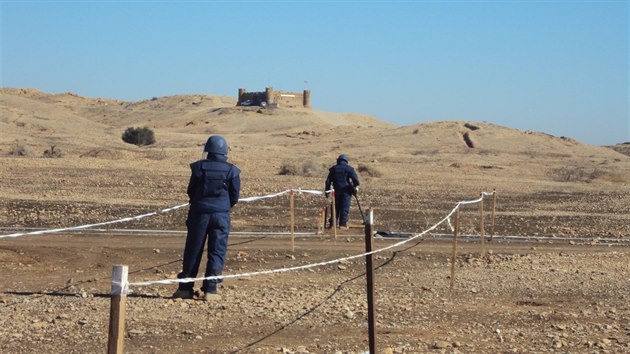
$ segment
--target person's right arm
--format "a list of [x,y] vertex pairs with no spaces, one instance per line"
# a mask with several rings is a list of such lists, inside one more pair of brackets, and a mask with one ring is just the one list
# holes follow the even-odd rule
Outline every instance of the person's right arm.
[[331,186],[332,181],[331,172],[329,172],[329,173],[326,180],[325,185],[325,190],[324,188],[325,196],[328,197],[329,195],[330,194],[326,191],[329,191]]
[[193,164],[191,164],[191,177],[190,177],[187,189],[187,194],[189,197],[189,202],[192,202],[195,193],[197,180],[195,177],[194,171]]

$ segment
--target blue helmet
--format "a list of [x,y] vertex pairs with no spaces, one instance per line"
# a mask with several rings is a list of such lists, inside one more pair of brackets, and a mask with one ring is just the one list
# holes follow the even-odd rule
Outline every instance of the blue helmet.
[[218,135],[214,135],[209,137],[206,143],[204,148],[204,152],[207,152],[211,154],[227,155],[228,151],[228,145],[225,139]]
[[339,162],[344,161],[347,163],[349,162],[349,159],[347,155],[345,154],[341,154],[337,159],[337,163],[341,163]]

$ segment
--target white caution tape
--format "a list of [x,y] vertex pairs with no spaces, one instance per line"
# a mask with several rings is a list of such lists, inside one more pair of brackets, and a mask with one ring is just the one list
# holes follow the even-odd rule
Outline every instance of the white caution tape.
[[168,279],[140,282],[129,283],[129,286],[144,286],[158,284],[166,284],[185,283],[197,281],[223,279],[228,279],[263,275],[302,270],[332,264],[339,263],[377,253],[385,251],[400,246],[426,234],[434,230],[441,224],[450,219],[450,218],[462,204],[472,204],[481,201],[482,197],[474,201],[466,201],[460,202],[451,210],[449,214],[437,223],[422,232],[404,240],[386,247],[369,252],[342,258],[311,264],[292,267],[258,271],[254,272],[242,273],[196,278]]
[[450,218],[447,218],[447,222],[449,227],[451,230],[451,232],[454,232],[454,228],[451,222]]
[[116,220],[92,224],[89,224],[71,227],[55,229],[50,229],[24,233],[17,233],[5,235],[0,235],[0,239],[5,238],[17,237],[29,235],[36,235],[60,232],[74,230],[84,229],[93,227],[113,224],[117,223],[138,220],[147,217],[157,215],[163,213],[169,212],[180,208],[188,206],[188,203],[168,208],[163,209],[159,211],[153,212],[132,217],[128,217]]
[[288,193],[292,190],[286,190],[281,192],[273,194],[267,195],[250,197],[246,198],[241,198],[240,197],[239,202],[249,202],[270,198],[274,198]]
[[[147,217],[169,212],[190,205],[188,203],[166,208],[158,211],[131,217],[127,217],[115,220],[93,224],[89,224],[71,227],[54,229],[49,229],[30,232],[15,233],[4,235],[0,235],[0,239],[5,238],[11,238],[30,235],[37,235],[67,231],[84,229],[118,223],[138,220]],[[240,198],[238,202],[250,202],[268,198],[274,198],[289,193],[293,190],[302,193],[321,195],[330,191],[305,190],[299,189],[292,189],[273,194],[267,195],[244,198]]]
[[459,201],[455,209],[461,205],[465,205],[474,204],[481,202],[483,199],[483,195],[478,198],[478,199],[466,201]]

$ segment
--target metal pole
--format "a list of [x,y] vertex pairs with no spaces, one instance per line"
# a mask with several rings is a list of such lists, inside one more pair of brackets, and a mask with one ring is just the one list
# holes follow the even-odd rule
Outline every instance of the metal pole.
[[459,229],[460,204],[459,206],[458,204],[455,216],[455,223],[454,230],[452,251],[451,268],[451,275],[450,288],[453,289],[455,284],[455,267],[457,251],[457,241]]
[[295,223],[294,202],[294,192],[293,188],[290,192],[290,221],[291,227],[290,225],[291,238],[291,242],[292,252],[296,251],[295,250],[294,233]]
[[[374,292],[373,259],[373,255],[369,253],[366,257],[367,294],[368,310],[368,320],[369,342],[370,354],[376,354],[375,311]],[[367,218],[365,221],[365,247],[366,253],[372,252],[372,243],[373,233],[372,229],[373,221],[373,211],[371,208],[367,210],[368,214]]]
[[121,354],[124,352],[125,322],[125,315],[126,301],[128,290],[128,267],[124,265],[117,265],[113,266],[112,281],[111,300],[109,330],[108,347],[108,354]]
[[365,223],[365,217],[360,204],[357,194],[355,192],[354,197],[357,203],[358,208],[360,212],[362,220],[362,223]]
[[484,195],[485,194],[481,193],[481,197],[480,206],[479,211],[480,209],[480,229],[481,249],[481,257],[485,256],[485,240],[484,219]]
[[496,191],[497,190],[493,189],[492,198],[492,209],[491,222],[490,237],[490,241],[492,241],[494,236],[495,230],[494,231],[495,225],[495,220],[496,200]]

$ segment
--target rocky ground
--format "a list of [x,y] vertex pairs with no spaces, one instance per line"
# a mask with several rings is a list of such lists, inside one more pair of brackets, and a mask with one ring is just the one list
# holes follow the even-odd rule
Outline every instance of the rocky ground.
[[[583,352],[620,353],[630,351],[630,248],[618,246],[573,245],[566,243],[488,243],[483,257],[478,243],[461,242],[456,265],[455,288],[450,290],[450,243],[419,239],[375,255],[378,352],[409,353],[436,352],[509,352]],[[126,353],[227,353],[361,353],[368,349],[365,265],[363,258],[301,271],[227,280],[220,287],[221,299],[208,303],[201,300],[174,300],[170,298],[174,285],[132,287],[127,304]],[[2,272],[12,276],[3,278],[0,285],[5,290],[1,297],[0,351],[7,353],[56,352],[76,353],[103,352],[107,345],[111,264],[122,263],[130,266],[130,282],[172,278],[179,269],[183,236],[145,236],[76,234],[48,236],[38,239],[5,241],[2,246]],[[334,241],[329,235],[297,239],[294,253],[287,237],[232,237],[226,273],[238,273],[308,264],[361,253],[364,246],[362,237],[351,229]],[[375,247],[382,248],[394,240],[376,240]]]
[[[363,209],[374,208],[376,231],[418,233],[442,219],[459,201],[478,198],[479,192],[497,190],[495,238],[482,254],[478,240],[463,238],[456,262],[455,286],[451,290],[451,230],[443,224],[430,236],[375,254],[377,347],[383,353],[630,353],[630,159],[623,143],[611,148],[586,145],[569,138],[507,128],[484,122],[433,122],[399,128],[367,116],[284,109],[261,113],[233,108],[230,99],[199,95],[165,97],[133,103],[80,97],[72,94],[49,95],[35,90],[2,89],[0,97],[0,169],[0,236],[22,229],[54,228],[96,223],[143,214],[186,203],[185,191],[189,176],[188,164],[198,158],[207,135],[221,133],[230,141],[230,160],[242,169],[242,197],[272,194],[291,188],[323,189],[327,168],[341,152],[349,155],[360,176],[362,191],[359,196]],[[175,285],[132,286],[127,300],[125,346],[127,353],[364,353],[368,348],[365,261],[361,258],[299,271],[224,280],[219,301],[171,300]],[[186,207],[170,213],[104,227],[99,231],[77,231],[0,240],[0,353],[103,353],[107,346],[112,265],[128,264],[130,282],[174,278],[181,267]],[[341,231],[336,241],[330,234],[297,238],[294,252],[287,236],[255,235],[251,232],[286,232],[289,228],[289,200],[286,196],[237,205],[232,214],[232,232],[225,275],[304,265],[363,253],[364,244],[358,209],[354,201],[350,221],[359,227]],[[324,197],[296,195],[296,231],[314,234],[320,225]],[[120,135],[128,126],[148,126],[156,131],[157,143],[145,148],[122,143]],[[459,225],[464,235],[480,235],[480,211],[478,205],[463,206]],[[490,233],[491,198],[484,199],[485,233]],[[376,239],[375,248],[387,247],[398,240]],[[42,157],[42,151],[54,147],[58,155]]]
[[[630,351],[630,265],[628,191],[614,186],[583,184],[514,186],[498,178],[497,185],[496,235],[527,235],[527,242],[503,243],[498,239],[487,245],[484,257],[478,243],[462,242],[457,260],[455,289],[450,289],[451,243],[433,238],[419,239],[376,255],[376,298],[379,352],[397,353],[580,352],[622,353]],[[365,266],[363,258],[297,272],[225,280],[220,290],[222,298],[214,302],[171,300],[175,285],[132,287],[128,299],[125,344],[128,353],[361,353],[368,350]],[[103,352],[107,346],[112,264],[128,264],[131,282],[173,278],[179,270],[184,240],[183,229],[186,212],[186,207],[170,213],[107,227],[108,231],[84,231],[0,239],[0,271],[7,275],[0,280],[0,353],[89,353]],[[25,228],[58,227],[106,221],[180,204],[187,174],[183,170],[163,179],[147,178],[150,168],[125,171],[125,178],[116,178],[117,170],[87,165],[80,169],[62,169],[73,161],[6,159],[26,174],[5,174],[6,190],[20,196],[1,201],[3,234],[15,231],[15,224]],[[288,230],[288,197],[284,197],[240,204],[233,210],[233,233],[225,273],[230,274],[316,263],[362,253],[364,246],[361,227],[342,231],[336,241],[329,234],[297,239],[294,253],[287,236],[243,236],[241,232]],[[376,230],[418,232],[438,221],[452,209],[456,200],[478,198],[469,192],[484,188],[475,178],[453,181],[424,178],[405,184],[413,189],[400,188],[401,183],[382,184],[367,179],[365,192],[359,196],[365,207],[375,207]],[[296,197],[296,232],[317,232],[324,198],[304,195]],[[247,179],[243,197],[280,191],[288,184],[280,177]],[[473,205],[462,207],[461,230],[463,234],[479,235],[479,207]],[[485,234],[490,232],[491,198],[485,197]],[[301,178],[295,185],[314,186],[319,178]],[[374,246],[380,248],[397,241],[380,238]],[[355,203],[350,217],[357,225],[360,217]],[[138,233],[113,230],[118,228],[157,230]],[[451,233],[444,224],[435,233]],[[47,171],[43,180],[36,170]],[[158,230],[173,230],[181,233],[162,233]]]

